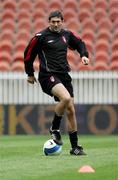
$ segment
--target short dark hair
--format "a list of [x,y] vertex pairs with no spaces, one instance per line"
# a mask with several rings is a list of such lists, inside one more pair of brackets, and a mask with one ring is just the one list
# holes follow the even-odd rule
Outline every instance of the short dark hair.
[[62,13],[58,10],[51,12],[49,15],[48,21],[49,20],[50,22],[51,18],[56,17],[61,18],[62,21],[64,19]]

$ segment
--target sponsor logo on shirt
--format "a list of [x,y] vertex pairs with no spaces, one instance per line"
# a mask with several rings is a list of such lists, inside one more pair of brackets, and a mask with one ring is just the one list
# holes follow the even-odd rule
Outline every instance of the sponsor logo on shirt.
[[49,40],[48,43],[54,42],[54,40]]
[[55,81],[54,76],[51,76],[50,79],[51,82],[54,82]]
[[62,36],[62,39],[64,43],[66,43],[66,39],[65,36]]

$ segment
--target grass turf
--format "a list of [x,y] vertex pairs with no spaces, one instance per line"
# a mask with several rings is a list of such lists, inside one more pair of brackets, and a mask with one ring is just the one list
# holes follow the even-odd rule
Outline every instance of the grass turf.
[[[45,141],[51,137],[45,136],[38,135],[40,136],[0,136],[0,180],[58,180],[75,180],[79,179],[86,180],[117,180],[118,178],[117,174],[118,164],[118,136],[80,136],[80,142],[84,147],[85,151],[86,149],[87,156],[73,156],[69,155],[69,151],[70,147],[68,137],[63,135],[63,140],[64,144],[62,153],[58,156],[44,156],[42,152],[42,148]],[[84,165],[91,165],[95,169],[95,173],[85,173],[83,174],[78,172],[78,169]]]

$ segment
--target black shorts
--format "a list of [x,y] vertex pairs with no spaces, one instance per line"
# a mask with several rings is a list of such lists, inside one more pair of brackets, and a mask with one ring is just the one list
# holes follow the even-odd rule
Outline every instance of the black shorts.
[[[73,94],[73,89],[72,82],[71,84],[72,79],[68,73],[50,73],[44,72],[46,73],[41,72],[39,73],[39,77],[38,79],[40,83],[41,87],[43,91],[44,92],[49,95],[52,96],[53,96],[52,92],[51,91],[54,86],[59,83],[62,83],[68,91],[71,97],[75,96]],[[56,101],[58,101],[60,100],[56,97],[54,97]]]

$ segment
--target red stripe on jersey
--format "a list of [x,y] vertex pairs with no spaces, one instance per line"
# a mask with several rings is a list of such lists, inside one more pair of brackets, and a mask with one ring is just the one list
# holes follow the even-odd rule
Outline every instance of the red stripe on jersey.
[[73,32],[72,33],[76,38],[80,40],[81,38],[77,33]]
[[32,50],[35,45],[37,41],[37,38],[35,36],[31,41],[29,47],[25,60],[28,61],[30,57]]

